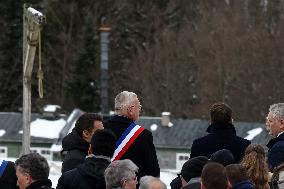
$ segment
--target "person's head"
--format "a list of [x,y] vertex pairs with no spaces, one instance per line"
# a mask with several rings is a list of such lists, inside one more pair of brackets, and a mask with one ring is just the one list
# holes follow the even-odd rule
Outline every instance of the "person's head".
[[139,189],[166,189],[166,185],[158,178],[151,176],[143,176],[140,180],[140,184]]
[[37,153],[29,153],[31,154],[26,154],[21,156],[20,158],[16,160],[15,164],[16,170],[17,180],[18,178],[17,183],[20,189],[24,189],[28,187],[29,185],[35,181],[43,179],[48,179],[49,173],[49,166],[46,159]]
[[208,161],[208,158],[204,156],[198,156],[193,158],[192,158],[185,162],[182,167],[180,175],[180,178],[182,182],[182,186],[184,186],[193,178],[200,177],[201,175],[202,170],[204,166]]
[[267,114],[266,121],[266,125],[269,131],[269,134],[275,137],[281,132],[284,131],[284,103],[277,103],[279,104],[274,104],[270,106],[268,116]]
[[138,168],[131,160],[127,159],[124,160],[118,160],[114,161],[109,165],[105,171],[104,176],[105,174],[106,189],[118,188],[119,187],[126,189],[136,189],[137,179],[136,173],[138,172]]
[[226,149],[221,149],[223,150],[219,150],[211,155],[210,157],[210,161],[212,162],[216,162],[222,164],[224,166],[226,166],[230,164],[235,163],[235,159],[231,151]]
[[100,155],[101,155],[112,158],[111,157],[113,156],[115,150],[116,142],[116,138],[114,134],[111,131],[107,130],[97,130],[92,137],[90,144],[89,154]]
[[74,129],[78,134],[79,136],[89,143],[90,143],[92,137],[95,131],[99,130],[104,129],[102,121],[102,116],[98,114],[92,113],[84,113],[84,114],[80,116],[78,120],[76,121]]
[[125,116],[134,121],[136,121],[139,119],[139,115],[142,107],[138,98],[136,94],[132,92],[126,91],[124,91],[120,93],[115,97],[115,112],[116,114]]
[[216,103],[214,103],[210,108],[210,119],[211,123],[221,124],[225,124],[232,123],[232,110],[227,104],[220,102]]
[[211,162],[207,164],[204,167],[202,171],[201,178],[201,189],[227,189],[229,188],[229,184],[226,173],[226,170],[224,166],[218,163]]
[[255,186],[257,188],[263,188],[263,186],[268,184],[269,172],[268,165],[266,161],[265,151],[263,147],[261,145],[257,144],[251,144],[245,149],[245,154],[240,164],[245,168],[248,176],[251,181]]
[[226,166],[226,171],[228,179],[232,187],[236,184],[244,181],[248,180],[248,176],[247,175],[246,170],[242,165],[238,164],[231,164]]

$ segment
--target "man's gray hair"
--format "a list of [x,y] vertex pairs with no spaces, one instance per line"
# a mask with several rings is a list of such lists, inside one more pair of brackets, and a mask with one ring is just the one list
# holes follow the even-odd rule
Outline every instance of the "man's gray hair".
[[15,161],[15,166],[20,168],[19,169],[24,173],[27,173],[31,176],[33,181],[44,179],[48,179],[49,173],[49,166],[47,161],[44,157],[37,153],[30,153],[28,154],[22,155],[20,158]]
[[123,160],[120,160],[114,161],[109,165],[105,171],[104,176],[105,174],[106,189],[118,188],[122,187],[121,185],[121,181],[131,179],[136,176],[136,172],[138,172],[138,168],[131,160],[127,159]]
[[124,108],[129,106],[135,99],[136,97],[137,99],[137,95],[133,92],[125,91],[123,91],[119,93],[115,98],[115,111],[118,111],[124,109]]
[[284,119],[284,103],[276,103],[278,104],[274,104],[270,106],[269,111],[273,114],[274,118],[276,118],[278,120]]
[[150,186],[151,183],[155,181],[160,183],[160,188],[162,189],[166,189],[166,185],[158,178],[151,176],[143,176],[140,180],[140,184],[139,189],[151,189]]

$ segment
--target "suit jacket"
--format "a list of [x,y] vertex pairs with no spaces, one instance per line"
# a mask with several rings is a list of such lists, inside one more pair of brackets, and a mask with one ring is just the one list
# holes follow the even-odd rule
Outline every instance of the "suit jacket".
[[203,137],[194,140],[191,149],[191,153],[190,158],[192,158],[198,156],[205,156],[209,158],[210,158],[211,154],[212,154],[217,151],[223,149],[227,149],[231,151],[234,156],[236,163],[240,162],[244,154],[244,152],[246,148],[251,142],[236,135],[235,127],[231,124],[221,125],[223,124],[211,124],[206,131],[210,133],[209,134]]
[[[160,173],[160,170],[156,154],[155,147],[153,143],[153,137],[151,132],[145,129],[141,132],[141,133],[136,139],[126,152],[121,158],[122,159],[129,159],[131,160],[138,166],[139,170],[138,176],[139,178],[146,175],[151,175],[155,177],[159,177]],[[123,116],[121,116],[115,115],[105,122],[104,125],[105,129],[107,129],[111,130],[115,134],[117,138],[121,138],[120,137],[122,134],[128,127],[133,121]]]
[[272,139],[268,142],[267,147],[269,148],[268,153],[268,162],[270,170],[273,171],[274,168],[283,163],[284,163],[284,133],[283,133],[277,137]]

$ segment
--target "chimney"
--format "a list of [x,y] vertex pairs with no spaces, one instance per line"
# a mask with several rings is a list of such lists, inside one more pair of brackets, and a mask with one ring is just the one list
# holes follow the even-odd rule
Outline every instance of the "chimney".
[[161,123],[162,126],[171,127],[174,125],[170,122],[170,114],[172,113],[168,112],[162,112]]

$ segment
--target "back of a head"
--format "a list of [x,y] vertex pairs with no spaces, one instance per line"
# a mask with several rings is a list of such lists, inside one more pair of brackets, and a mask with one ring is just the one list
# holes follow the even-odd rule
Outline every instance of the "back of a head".
[[208,189],[227,189],[228,187],[228,182],[226,172],[226,170],[224,166],[218,163],[209,163],[205,165],[202,171],[201,179],[202,181],[202,187]]
[[269,171],[268,166],[266,160],[265,151],[264,149],[261,145],[257,144],[251,144],[245,149],[245,154],[240,164],[246,169],[247,174],[249,178],[256,187],[257,188],[263,188],[263,186],[268,184],[268,175]]
[[182,167],[181,173],[180,173],[183,179],[187,182],[188,182],[193,178],[200,177],[202,172],[202,170],[204,166],[208,161],[208,158],[204,156],[198,156],[193,158],[192,158],[185,162]]
[[125,159],[123,160],[117,160],[112,162],[107,168],[104,175],[105,176],[106,188],[107,189],[117,188],[122,187],[122,185],[123,181],[135,178],[138,171],[138,167],[130,160],[129,159]]
[[212,162],[216,162],[222,164],[223,166],[227,166],[227,165],[235,163],[235,159],[231,151],[226,149],[221,149],[223,150],[219,150],[211,155],[210,160]]
[[88,130],[88,131],[92,130],[94,125],[94,121],[102,121],[103,119],[101,115],[100,114],[92,113],[84,113],[84,114],[80,116],[78,120],[76,121],[74,129],[80,136],[81,137],[84,130]]
[[137,97],[137,95],[133,92],[125,91],[123,91],[119,93],[115,98],[115,110],[116,112],[128,107]]
[[44,157],[37,153],[30,153],[28,154],[23,155],[18,159],[16,160],[15,165],[18,169],[18,166],[22,173],[28,173],[32,178],[33,180],[48,179],[49,173],[49,166],[47,161]]
[[210,115],[211,121],[212,123],[221,124],[227,124],[232,122],[232,110],[227,104],[220,102],[216,103],[214,103],[210,108]]
[[244,181],[248,180],[248,176],[247,175],[246,170],[242,165],[238,164],[229,164],[231,165],[227,165],[226,168],[227,178],[228,176],[229,181],[231,184],[233,186],[238,183]]
[[97,155],[101,155],[106,156],[111,158],[113,156],[115,149],[116,142],[116,138],[114,134],[110,131],[105,129],[103,130],[97,130],[92,137],[91,142],[92,150],[92,154]]
[[166,185],[158,178],[151,176],[142,176],[140,180],[140,184],[139,189],[166,189]]

